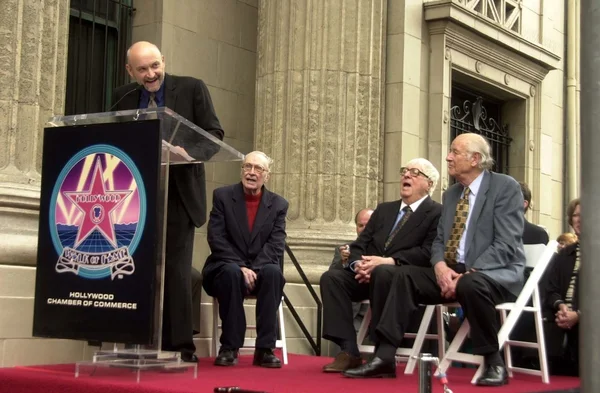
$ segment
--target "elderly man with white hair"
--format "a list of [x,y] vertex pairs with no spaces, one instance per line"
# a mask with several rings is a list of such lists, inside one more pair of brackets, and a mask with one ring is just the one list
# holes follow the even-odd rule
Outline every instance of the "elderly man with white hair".
[[[358,348],[355,329],[353,325],[352,302],[361,301],[367,299],[374,300],[372,296],[374,285],[372,274],[379,269],[392,270],[404,265],[419,266],[429,266],[431,250],[442,208],[440,204],[432,200],[430,196],[439,180],[439,173],[427,159],[419,158],[410,161],[400,169],[400,200],[380,204],[373,213],[364,230],[350,246],[350,254],[344,269],[332,269],[321,275],[320,286],[324,309],[323,337],[339,345],[342,349],[333,362],[322,367],[324,372],[340,372],[360,366],[362,362]],[[380,316],[373,314],[376,319]]]
[[[377,346],[375,357],[366,365],[344,372],[345,376],[358,378],[395,376],[394,355],[419,304],[438,304],[453,300],[460,303],[469,322],[473,353],[483,356],[486,368],[476,384],[487,386],[499,386],[508,382],[506,369],[499,353],[498,335],[499,327],[495,306],[500,303],[515,300],[522,288],[525,259],[522,238],[524,225],[523,198],[519,184],[511,177],[489,171],[493,164],[488,142],[479,135],[468,132],[455,138],[447,157],[448,173],[458,181],[443,194],[443,209],[431,254],[431,267],[425,268],[406,265],[397,269],[387,286],[390,290],[387,296],[372,297],[371,304],[373,315],[385,311],[376,323],[373,317],[373,328]],[[380,289],[383,285],[378,282],[377,270],[372,273],[372,282]]]
[[285,225],[288,203],[284,198],[264,187],[270,177],[273,161],[263,152],[255,151],[246,155],[241,168],[241,183],[217,188],[213,194],[213,206],[208,223],[207,238],[211,252],[203,268],[203,286],[209,296],[217,297],[219,304],[219,314],[222,321],[221,347],[214,362],[215,366],[232,366],[237,364],[239,351],[244,342],[246,323],[243,301],[246,296],[256,296],[256,322],[257,336],[253,364],[261,367],[281,368],[281,361],[273,353],[276,341],[276,313],[282,298],[285,281],[282,270],[283,257],[286,237]]

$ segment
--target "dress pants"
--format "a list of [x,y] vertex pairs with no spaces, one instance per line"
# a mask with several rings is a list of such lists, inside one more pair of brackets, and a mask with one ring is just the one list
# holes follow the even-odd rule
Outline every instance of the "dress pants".
[[241,267],[234,263],[226,263],[204,278],[204,287],[209,295],[217,298],[219,303],[219,313],[222,323],[222,330],[220,341],[222,348],[235,350],[241,348],[244,342],[246,326],[246,319],[244,311],[244,297],[248,295],[256,296],[256,322],[257,331],[256,348],[274,348],[277,337],[277,323],[276,314],[282,298],[285,280],[280,266],[275,264],[262,265],[259,269],[253,269],[257,274],[256,284],[254,290],[248,294]]
[[196,351],[193,341],[192,310],[192,290],[191,277],[193,246],[195,227],[189,216],[177,191],[172,178],[171,178],[168,198],[166,248],[165,264],[162,345],[162,349],[172,351],[186,352],[192,354]]
[[331,269],[322,274],[320,281],[320,288],[323,305],[323,338],[330,340],[338,344],[345,340],[352,340],[356,341],[356,333],[353,322],[354,318],[353,307],[352,302],[362,301],[368,298],[369,292],[369,284],[360,284],[355,278],[355,273],[345,269]]
[[[407,265],[399,267],[382,265],[375,268],[371,274],[371,308],[372,312],[371,337],[376,344],[383,340],[399,348],[405,332],[420,304],[438,304],[452,301],[441,296],[441,291],[436,279],[434,269]],[[503,302],[514,301],[515,296],[496,282],[480,272],[472,272],[461,277],[457,283],[455,300],[460,303],[470,324],[470,334],[474,354],[483,355],[499,351],[497,336],[500,327],[495,306]]]

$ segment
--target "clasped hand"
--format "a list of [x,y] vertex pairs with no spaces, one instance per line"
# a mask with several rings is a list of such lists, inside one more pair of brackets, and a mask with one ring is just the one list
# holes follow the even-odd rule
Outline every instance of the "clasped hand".
[[435,273],[437,282],[441,290],[441,296],[446,299],[454,299],[456,295],[456,286],[458,281],[462,275],[449,268],[445,262],[441,261],[436,264],[434,268]]
[[390,258],[385,258],[377,256],[361,256],[362,259],[354,265],[355,279],[360,283],[368,283],[370,280],[371,273],[374,268],[379,265],[389,263],[389,259],[393,264],[393,260]]
[[579,317],[578,313],[569,309],[569,307],[565,304],[561,304],[558,311],[555,315],[556,318],[555,321],[558,326],[563,329],[571,329],[574,325],[578,323]]
[[248,293],[252,292],[255,288],[257,276],[255,272],[252,270],[246,267],[241,267],[241,271],[244,276],[245,283],[248,290]]

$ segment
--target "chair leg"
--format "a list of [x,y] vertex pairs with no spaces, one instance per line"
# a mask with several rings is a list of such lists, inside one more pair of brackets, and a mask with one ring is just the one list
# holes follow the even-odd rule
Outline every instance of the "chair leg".
[[362,345],[363,342],[366,337],[371,320],[371,310],[370,305],[364,316],[360,326],[359,331],[357,335],[357,342],[360,353],[374,353],[374,345]]
[[446,342],[445,329],[443,317],[443,313],[444,309],[442,305],[437,305],[436,308],[437,327],[438,347],[438,358],[443,359],[445,355],[446,351]]
[[219,307],[217,298],[213,297],[213,330],[211,346],[211,357],[216,357],[218,352],[219,328]]
[[534,306],[537,310],[534,312],[534,316],[536,328],[536,334],[538,345],[537,345],[540,364],[540,369],[543,383],[548,384],[550,383],[550,379],[549,374],[545,341],[542,316],[541,309],[541,303],[538,290],[534,292],[533,302],[534,300]]
[[[513,373],[512,368],[513,370],[512,357],[511,348],[510,344],[506,343],[504,346],[504,350],[505,364],[508,372],[508,376],[511,378],[513,377]],[[501,324],[504,324],[507,315],[506,310],[502,309],[500,310]]]
[[279,316],[279,323],[280,333],[281,345],[283,360],[283,364],[285,365],[289,364],[288,363],[287,342],[285,332],[284,318],[283,311],[283,298],[282,301],[279,306],[278,312]]
[[421,351],[425,337],[429,328],[436,306],[432,305],[427,305],[423,316],[416,336],[411,350],[409,354],[408,361],[404,373],[407,374],[412,374],[417,363],[417,359]]
[[470,326],[466,318],[461,325],[440,363],[438,369],[440,371],[445,372],[449,367],[454,359],[453,358],[458,352],[468,335]]

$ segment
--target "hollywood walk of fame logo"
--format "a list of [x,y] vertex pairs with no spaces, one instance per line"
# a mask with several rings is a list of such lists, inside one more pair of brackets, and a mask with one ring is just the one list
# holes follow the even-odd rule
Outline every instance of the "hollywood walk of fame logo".
[[138,244],[145,221],[146,209],[145,191],[140,173],[134,163],[124,152],[110,145],[96,145],[80,151],[64,167],[56,182],[52,196],[50,208],[50,216],[51,236],[59,257],[55,270],[59,273],[73,273],[84,278],[99,279],[107,277],[120,279],[135,272],[135,265],[131,256]]

